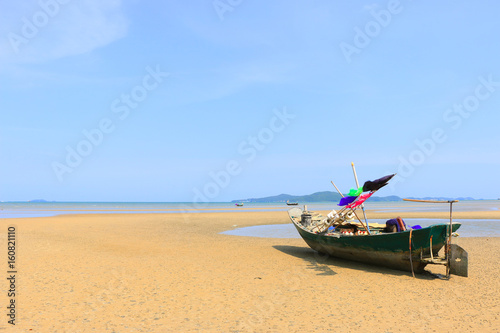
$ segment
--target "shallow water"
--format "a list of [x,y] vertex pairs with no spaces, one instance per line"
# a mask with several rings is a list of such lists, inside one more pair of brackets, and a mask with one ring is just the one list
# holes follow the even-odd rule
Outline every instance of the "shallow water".
[[[247,227],[222,232],[222,234],[237,236],[268,238],[301,238],[293,224],[289,223],[290,224],[267,225]],[[484,220],[458,219],[453,221],[456,222],[463,223],[457,233],[462,237],[500,237],[500,220]],[[419,225],[423,227],[441,223],[449,223],[449,220],[441,219],[405,219],[405,223],[410,226]],[[385,220],[373,219],[368,222],[385,224]]]
[[[236,207],[234,203],[163,203],[131,202],[10,202],[0,202],[0,218],[32,217],[49,216],[64,214],[120,213],[178,213],[184,211],[192,213],[211,211],[226,211],[230,210],[245,211],[286,211],[295,206],[288,206],[284,203],[244,203],[244,207]],[[426,212],[449,211],[449,204],[416,203],[401,201],[397,202],[365,202],[366,209],[380,212],[403,211],[422,211]],[[473,201],[463,201],[453,204],[453,211],[500,211],[500,200],[475,200]],[[327,211],[340,208],[333,202],[322,202],[318,203],[303,203],[296,207],[301,207],[306,204],[309,210],[316,211]]]
[[234,203],[138,203],[128,202],[124,203],[98,202],[44,202],[40,203],[36,202],[0,202],[0,218],[19,218],[42,217],[53,216],[65,214],[111,214],[116,213],[125,214],[132,213],[136,214],[141,213],[178,213],[187,212],[191,213],[208,212],[251,211],[285,211],[289,208],[283,204],[257,204],[247,203],[242,207],[236,207]]

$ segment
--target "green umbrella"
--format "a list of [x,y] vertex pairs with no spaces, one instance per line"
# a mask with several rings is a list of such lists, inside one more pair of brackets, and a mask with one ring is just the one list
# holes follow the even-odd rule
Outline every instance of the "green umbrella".
[[348,196],[356,196],[356,197],[360,195],[363,191],[363,187],[359,187],[358,189],[350,189]]

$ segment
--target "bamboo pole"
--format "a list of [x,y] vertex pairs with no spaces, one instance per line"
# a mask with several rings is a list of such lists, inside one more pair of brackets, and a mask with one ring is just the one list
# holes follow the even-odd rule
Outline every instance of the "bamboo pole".
[[[352,167],[356,183],[357,188],[359,188],[359,184],[357,175],[356,170],[354,164],[354,162],[351,162]],[[367,220],[366,213],[364,208],[364,204],[361,204],[362,212],[363,210],[364,217],[366,224],[368,233],[370,234],[369,225]]]
[[447,244],[447,265],[446,274],[449,279],[450,274],[451,254],[451,247],[452,227],[452,208],[453,202],[457,202],[455,201],[450,201],[450,215],[449,234]]
[[357,188],[359,188],[359,184],[357,175],[356,170],[354,164],[354,162],[351,162],[352,167],[356,183]]
[[457,200],[429,200],[411,199],[406,199],[405,197],[404,201],[416,202],[431,203],[454,203],[459,201]]
[[370,236],[371,232],[370,231],[361,220],[356,213],[354,209],[351,208],[351,210],[354,214],[358,220],[364,228],[368,233]]
[[344,196],[338,188],[333,182],[332,180],[331,182],[332,184],[336,189],[341,196],[341,197],[345,197]]

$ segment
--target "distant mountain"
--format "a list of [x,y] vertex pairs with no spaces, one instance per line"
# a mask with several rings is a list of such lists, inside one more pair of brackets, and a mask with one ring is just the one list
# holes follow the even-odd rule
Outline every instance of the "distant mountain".
[[[322,192],[318,192],[308,195],[297,196],[288,194],[283,194],[261,198],[253,198],[238,200],[234,200],[231,202],[254,202],[258,203],[279,202],[284,202],[288,201],[293,202],[334,202],[338,202],[341,197],[339,193],[328,191],[324,191]],[[402,200],[399,196],[394,196],[378,197],[374,196],[369,199],[373,202],[378,201],[400,201]]]
[[[292,202],[338,202],[341,197],[339,193],[328,191],[321,192],[317,192],[312,194],[299,196],[287,194],[282,194],[261,198],[253,198],[237,200],[233,200],[232,202],[251,202],[260,203],[283,202],[289,201]],[[467,201],[468,200],[477,200],[471,197],[460,197],[456,198],[442,197],[426,197],[420,198],[412,197],[408,197],[408,199],[427,200],[442,200],[446,201],[451,200]],[[373,196],[368,201],[373,202],[403,201],[399,196],[389,196],[381,197]]]

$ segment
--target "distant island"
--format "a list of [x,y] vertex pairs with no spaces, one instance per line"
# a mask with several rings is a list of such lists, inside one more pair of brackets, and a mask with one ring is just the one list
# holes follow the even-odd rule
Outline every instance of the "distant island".
[[[234,203],[239,202],[268,203],[277,202],[284,202],[288,201],[293,202],[335,202],[340,201],[341,195],[335,192],[327,191],[317,192],[312,194],[299,196],[287,194],[282,194],[261,198],[253,198],[234,200],[230,202]],[[373,196],[369,199],[371,203],[372,202],[387,202],[402,201],[403,199],[398,196],[385,196],[383,197]],[[423,198],[407,197],[410,199],[433,200],[475,200],[474,198],[466,197],[455,198],[437,197],[427,197]]]
[[[293,202],[317,202],[340,201],[341,195],[335,192],[327,191],[322,192],[317,192],[312,194],[299,196],[287,194],[283,194],[261,198],[252,198],[246,199],[234,200],[231,202],[252,202],[259,203],[280,202],[284,202],[288,201]],[[401,197],[395,196],[377,197],[375,196],[370,198],[371,201],[402,201]]]

